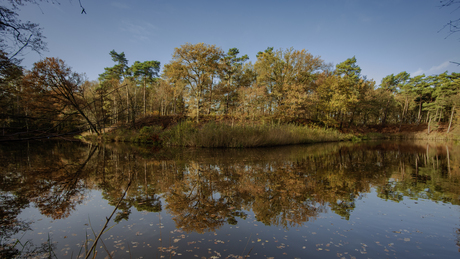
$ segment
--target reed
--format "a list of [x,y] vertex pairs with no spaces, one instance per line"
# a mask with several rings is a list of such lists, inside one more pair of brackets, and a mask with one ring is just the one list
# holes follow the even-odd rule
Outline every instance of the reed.
[[336,130],[310,126],[299,126],[290,124],[282,125],[230,125],[223,123],[209,122],[202,125],[197,125],[191,122],[182,122],[171,128],[164,131],[160,137],[164,145],[173,146],[204,147],[262,147],[323,142],[350,140],[354,136],[351,134],[342,134]]

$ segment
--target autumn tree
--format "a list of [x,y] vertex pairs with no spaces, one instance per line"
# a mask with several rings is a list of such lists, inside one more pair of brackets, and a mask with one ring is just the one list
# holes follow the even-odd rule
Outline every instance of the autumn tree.
[[203,43],[193,44],[188,43],[183,45],[179,48],[175,48],[172,61],[165,66],[165,75],[172,80],[177,81],[182,81],[188,90],[189,94],[189,108],[194,106],[196,121],[199,122],[200,113],[204,104],[210,105],[209,101],[205,103],[205,95],[212,92],[214,84],[214,78],[218,73],[220,69],[219,61],[220,61],[224,54],[222,50],[214,45],[208,45]]
[[305,50],[295,50],[292,48],[284,50],[273,51],[273,48],[269,48],[263,52],[259,52],[257,56],[257,62],[253,65],[258,76],[257,83],[266,87],[269,94],[269,111],[271,112],[275,107],[280,113],[280,115],[294,115],[299,113],[297,112],[305,113],[307,98],[313,92],[314,84],[317,74],[327,67],[323,60],[318,56],[314,56]]
[[352,124],[356,115],[359,111],[359,104],[364,97],[366,92],[373,88],[374,82],[368,80],[361,75],[361,68],[357,65],[357,61],[355,57],[352,57],[336,65],[336,68],[333,79],[330,84],[335,89],[331,89],[332,95],[330,101],[336,110],[336,114],[333,115],[336,121],[340,122],[340,128],[341,128],[346,119],[350,118],[348,125]]
[[100,133],[94,122],[90,120],[86,113],[84,111],[84,107],[88,104],[82,95],[82,84],[84,80],[82,75],[72,71],[70,67],[65,64],[63,60],[55,58],[47,58],[39,62],[35,63],[31,73],[32,78],[36,83],[37,86],[44,92],[50,92],[50,102],[57,102],[65,107],[69,107],[83,118],[90,127],[96,134]]

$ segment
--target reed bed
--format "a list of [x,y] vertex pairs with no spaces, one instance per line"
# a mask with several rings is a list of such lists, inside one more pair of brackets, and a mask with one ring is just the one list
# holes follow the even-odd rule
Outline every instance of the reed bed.
[[287,145],[298,144],[326,142],[349,140],[353,138],[353,134],[343,134],[336,130],[309,126],[299,126],[290,124],[282,125],[230,125],[223,123],[209,122],[202,125],[197,125],[192,122],[185,121],[178,124],[171,128],[166,130],[160,135],[163,145],[172,146],[203,147],[228,147],[232,148],[253,147],[261,147]]

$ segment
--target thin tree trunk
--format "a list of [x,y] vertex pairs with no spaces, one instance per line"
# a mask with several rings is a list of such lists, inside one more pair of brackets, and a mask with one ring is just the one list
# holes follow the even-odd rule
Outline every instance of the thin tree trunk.
[[452,108],[450,119],[448,128],[447,133],[449,133],[451,126],[453,116],[455,107],[455,103]]
[[129,122],[130,113],[129,98],[129,93],[128,84],[126,84],[126,92],[127,108],[127,125]]
[[421,121],[421,117],[422,103],[422,96],[420,96],[419,112],[418,115],[418,123],[422,122]]
[[438,122],[441,122],[442,116],[442,109],[441,107],[439,115],[439,119]]
[[436,109],[436,114],[434,118],[434,121],[436,121],[438,114],[439,109],[440,108]]
[[430,134],[430,130],[431,116],[430,119],[428,123],[428,126],[427,133]]
[[354,119],[355,111],[353,111],[349,124],[347,128],[350,128],[351,124],[352,124]]
[[196,122],[199,123],[199,98],[197,98],[196,105]]
[[146,78],[144,78],[144,87],[143,91],[144,111],[144,117],[146,114]]

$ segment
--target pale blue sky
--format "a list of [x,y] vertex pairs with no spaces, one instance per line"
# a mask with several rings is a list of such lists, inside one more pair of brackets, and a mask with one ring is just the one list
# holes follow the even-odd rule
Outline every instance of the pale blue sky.
[[179,47],[188,42],[193,44],[202,42],[220,47],[225,51],[234,47],[238,48],[241,54],[248,54],[250,61],[255,62],[257,51],[265,51],[266,47],[304,49],[334,65],[355,56],[363,74],[379,83],[384,76],[406,70],[413,76],[424,73],[428,75],[445,72],[460,72],[460,67],[448,62],[460,60],[460,33],[447,37],[447,30],[438,32],[448,21],[460,17],[460,10],[439,7],[439,0],[365,0],[282,1],[268,0],[225,1],[185,0],[133,0],[127,1],[81,0],[87,14],[81,14],[78,1],[60,0],[60,5],[41,2],[40,6],[30,5],[20,8],[20,19],[39,23],[44,30],[49,51],[40,55],[27,51],[22,64],[30,70],[33,63],[45,57],[60,57],[77,72],[86,74],[90,80],[96,80],[105,67],[114,66],[109,54],[112,49],[125,53],[130,65],[136,61],[159,60],[162,66],[170,61],[175,47]]

